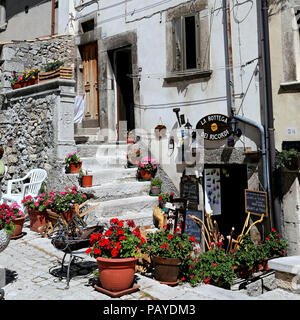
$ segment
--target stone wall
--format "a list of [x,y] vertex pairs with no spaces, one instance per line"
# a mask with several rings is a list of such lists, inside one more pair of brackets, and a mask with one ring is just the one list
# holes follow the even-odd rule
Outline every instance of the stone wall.
[[1,74],[1,87],[6,89],[10,88],[10,82],[3,79],[3,74],[10,75],[14,70],[18,73],[28,69],[39,68],[43,71],[46,64],[55,60],[64,61],[65,66],[74,66],[75,53],[74,40],[73,36],[58,36],[56,37],[50,37],[38,40],[30,41],[18,41],[10,42],[2,46],[2,49],[0,59],[4,61],[0,68]]
[[7,180],[19,178],[25,175],[30,169],[37,168],[43,168],[49,173],[46,181],[47,189],[61,189],[67,186],[74,185],[75,181],[68,181],[72,178],[64,174],[64,159],[67,153],[76,150],[74,139],[73,116],[74,118],[74,88],[75,82],[70,80],[58,80],[10,91],[2,95],[2,100],[0,118],[0,143],[4,148],[5,152],[3,158],[5,164],[8,168],[8,174],[2,182],[1,189],[5,192]]

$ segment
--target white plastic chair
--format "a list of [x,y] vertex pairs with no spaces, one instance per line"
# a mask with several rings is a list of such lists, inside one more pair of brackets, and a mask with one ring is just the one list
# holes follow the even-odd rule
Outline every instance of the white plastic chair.
[[[3,203],[10,203],[17,202],[23,211],[25,206],[22,205],[22,201],[26,196],[30,195],[34,198],[38,196],[43,182],[47,176],[47,172],[43,169],[31,169],[23,178],[17,179],[13,179],[8,181],[6,194],[2,194],[2,199]],[[24,181],[29,178],[30,179],[28,183],[23,183],[22,186],[21,193],[12,193],[12,184]]]

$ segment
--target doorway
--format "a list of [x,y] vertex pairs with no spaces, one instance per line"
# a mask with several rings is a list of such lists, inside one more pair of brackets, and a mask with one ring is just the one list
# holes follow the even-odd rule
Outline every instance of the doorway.
[[88,128],[95,127],[99,127],[99,106],[98,83],[98,47],[97,42],[94,42],[80,47],[81,57],[82,55],[83,76],[82,80],[83,90],[85,97],[85,107],[84,114],[82,122],[82,126]]
[[241,232],[246,218],[245,207],[245,199],[244,190],[248,188],[247,165],[241,164],[230,164],[228,165],[205,165],[204,174],[205,179],[204,188],[205,191],[212,209],[215,214],[211,217],[217,222],[220,233],[224,236],[225,240],[224,242],[227,243],[226,238],[231,232],[231,228],[235,227],[234,235],[235,239]]
[[[126,130],[135,130],[134,102],[134,98],[132,74],[132,50],[130,45],[125,47],[119,48],[108,52],[109,57],[112,67],[114,75],[114,80],[115,86],[114,85],[115,94],[115,111],[116,117],[115,117],[117,136],[117,140],[123,140],[126,136]],[[127,122],[127,127],[122,127],[120,123],[124,123]]]

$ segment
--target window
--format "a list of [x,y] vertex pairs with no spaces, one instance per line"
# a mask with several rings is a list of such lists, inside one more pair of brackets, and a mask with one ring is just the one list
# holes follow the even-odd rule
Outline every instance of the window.
[[174,20],[173,28],[174,42],[174,71],[182,71],[196,69],[200,69],[200,60],[199,56],[200,52],[199,43],[200,36],[199,25],[199,18],[198,13],[194,15],[182,16]]
[[82,23],[81,24],[82,30],[84,33],[89,31],[94,30],[94,19],[92,19],[87,21],[86,21]]

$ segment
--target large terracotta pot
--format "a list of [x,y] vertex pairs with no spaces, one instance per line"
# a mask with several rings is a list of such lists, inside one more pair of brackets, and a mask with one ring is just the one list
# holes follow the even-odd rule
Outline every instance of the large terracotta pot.
[[140,175],[143,180],[151,180],[152,176],[152,172],[151,171],[141,170],[140,171]]
[[83,188],[84,187],[92,187],[92,183],[93,177],[92,175],[84,175],[86,176],[82,176],[81,183]]
[[23,216],[18,218],[17,218],[13,221],[15,226],[15,229],[11,237],[11,239],[15,239],[19,237],[22,232],[23,225],[25,220],[25,216]]
[[135,258],[124,258],[114,259],[98,257],[97,260],[99,272],[99,277],[101,285],[104,289],[114,292],[121,291],[125,290],[131,287],[133,283],[135,271],[135,268],[138,258],[134,257]]
[[80,170],[82,165],[82,162],[78,162],[80,163],[70,163],[69,169],[70,167],[70,173],[79,173]]
[[30,220],[30,230],[32,231],[39,232],[39,228],[49,222],[49,220],[48,215],[46,211],[40,211],[33,209],[29,209],[28,212]]
[[178,277],[179,271],[180,270],[181,260],[177,258],[162,258],[157,256],[153,256],[152,259],[153,259],[154,267],[154,278],[159,281],[166,282],[176,282]]
[[11,238],[4,229],[1,229],[0,232],[0,252],[1,252],[7,247],[9,243]]

